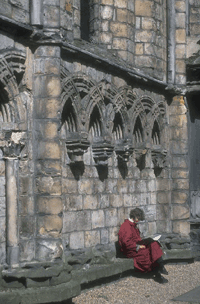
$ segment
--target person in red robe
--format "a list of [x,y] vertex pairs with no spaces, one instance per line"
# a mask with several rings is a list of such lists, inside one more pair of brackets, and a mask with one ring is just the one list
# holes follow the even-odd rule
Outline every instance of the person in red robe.
[[143,210],[139,208],[135,208],[130,211],[130,218],[125,220],[121,226],[118,234],[119,238],[119,243],[120,249],[124,255],[128,258],[133,258],[134,262],[134,266],[136,270],[146,273],[151,272],[155,273],[155,277],[160,283],[164,283],[169,282],[160,274],[168,274],[168,273],[164,266],[162,257],[163,253],[161,246],[157,241],[153,241],[147,244],[142,244],[143,242],[141,238],[139,228],[137,227],[137,223],[145,218]]

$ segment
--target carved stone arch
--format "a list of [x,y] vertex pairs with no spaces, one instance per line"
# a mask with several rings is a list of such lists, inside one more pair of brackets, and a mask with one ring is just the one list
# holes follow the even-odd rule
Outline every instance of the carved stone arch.
[[25,120],[25,109],[23,106],[20,96],[18,87],[24,73],[25,67],[24,63],[26,58],[23,52],[13,49],[9,49],[11,50],[1,51],[0,56],[0,93],[2,118],[2,122],[9,123],[17,123]]
[[138,119],[140,119],[143,131],[144,139],[145,142],[145,128],[147,123],[147,119],[145,110],[143,104],[142,104],[140,99],[136,99],[134,103],[129,112],[129,115],[131,123],[131,134],[133,135],[135,129],[135,125],[136,125]]

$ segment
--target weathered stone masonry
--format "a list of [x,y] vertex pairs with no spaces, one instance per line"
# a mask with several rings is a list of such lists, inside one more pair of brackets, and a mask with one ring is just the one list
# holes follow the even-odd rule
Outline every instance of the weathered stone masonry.
[[1,263],[0,288],[0,299],[12,303],[43,303],[63,301],[80,293],[82,284],[119,274],[134,267],[132,261],[117,258],[117,233],[120,225],[128,216],[130,209],[136,206],[143,208],[146,215],[146,222],[139,224],[144,235],[162,233],[162,242],[166,259],[199,258],[199,213],[198,152],[199,116],[198,98],[199,92],[199,55],[198,51],[200,7],[198,1],[168,0],[51,0],[45,1],[3,0],[0,9],[0,159],[0,257]]

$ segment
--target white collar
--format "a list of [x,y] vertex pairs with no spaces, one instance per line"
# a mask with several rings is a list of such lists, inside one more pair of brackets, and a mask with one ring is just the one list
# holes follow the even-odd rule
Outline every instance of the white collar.
[[134,223],[134,219],[133,221],[130,217],[128,220],[132,222],[133,223]]

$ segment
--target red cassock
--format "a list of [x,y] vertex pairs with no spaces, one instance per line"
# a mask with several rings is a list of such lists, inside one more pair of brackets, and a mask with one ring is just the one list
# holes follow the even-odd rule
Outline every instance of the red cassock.
[[143,272],[148,272],[154,269],[159,264],[155,262],[158,259],[163,255],[163,253],[158,242],[153,242],[145,246],[147,247],[143,249],[142,248],[137,251],[136,248],[137,242],[141,241],[140,232],[138,228],[137,227],[136,223],[130,221],[127,218],[121,226],[118,234],[119,236],[119,243],[121,250],[126,257],[135,259],[134,260],[134,267]]

